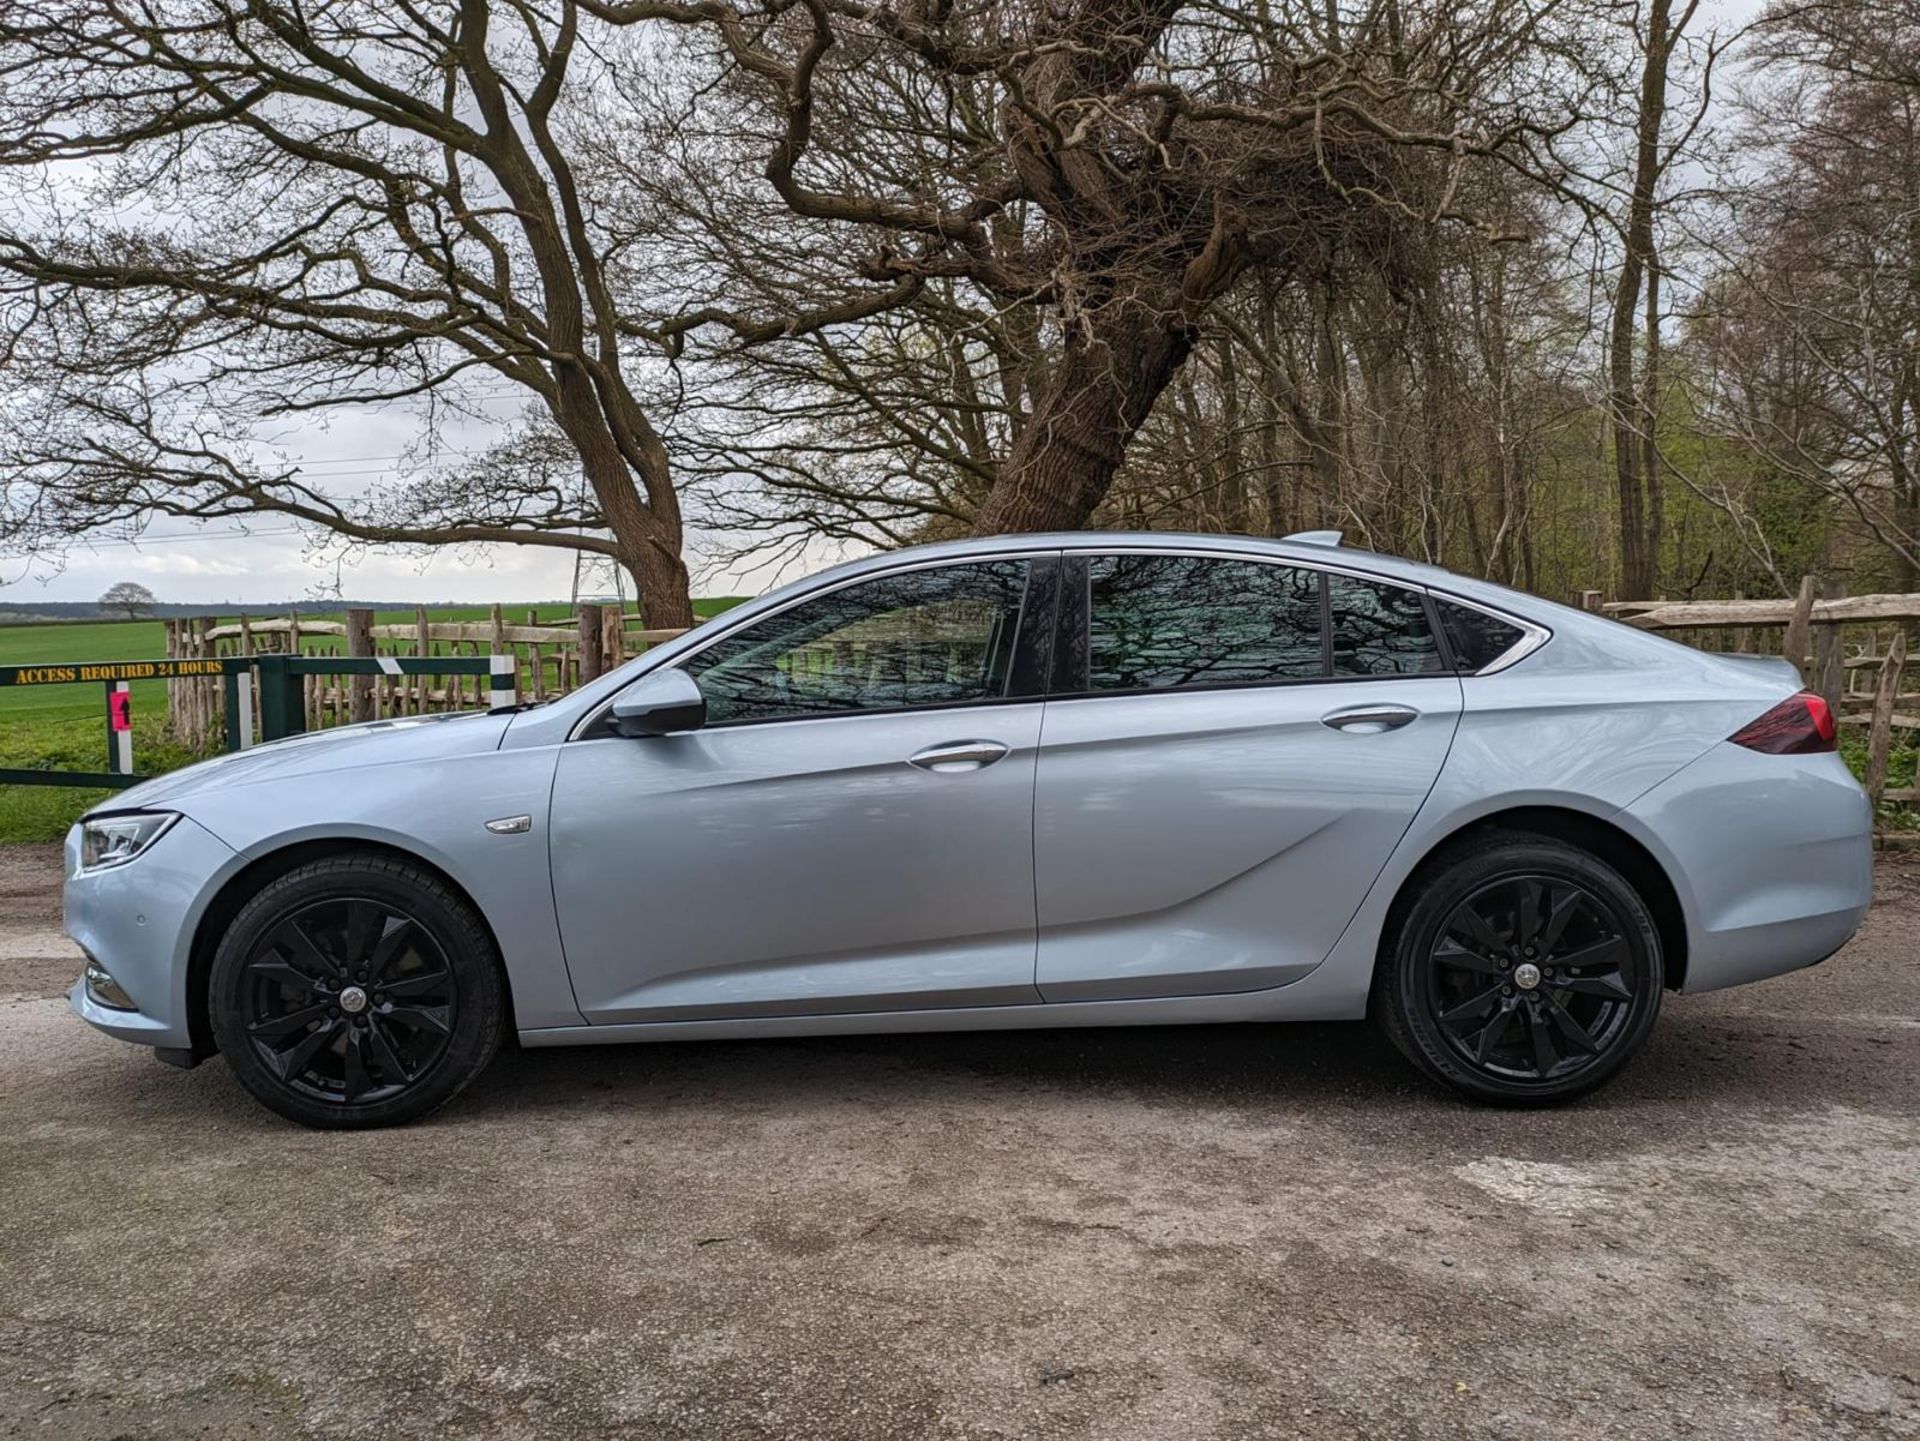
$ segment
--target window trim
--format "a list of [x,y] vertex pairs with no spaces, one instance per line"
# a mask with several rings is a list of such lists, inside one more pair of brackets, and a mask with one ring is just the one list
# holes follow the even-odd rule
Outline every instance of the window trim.
[[[1502,607],[1453,592],[1321,558],[1306,559],[1222,548],[1157,544],[1147,539],[1134,543],[1027,549],[1016,545],[962,557],[906,560],[831,584],[810,589],[745,623],[754,625],[806,601],[855,584],[915,570],[1006,560],[1026,560],[1033,566],[1023,602],[1008,696],[954,704],[819,713],[799,716],[717,723],[713,729],[990,707],[1039,701],[1135,698],[1289,686],[1378,683],[1451,677],[1465,679],[1492,675],[1518,665],[1553,638],[1553,628]],[[1452,667],[1453,656],[1433,603],[1441,600],[1485,613],[1522,630],[1522,639],[1486,666],[1470,672],[1454,668],[1410,676],[1400,675],[1296,677],[1264,682],[1232,682],[1158,690],[1100,691],[1067,688],[1075,665],[1084,678],[1089,644],[1090,560],[1097,555],[1149,554],[1251,562],[1313,571],[1321,574],[1323,601],[1330,593],[1323,576],[1334,574],[1404,588],[1422,595],[1441,653]],[[1029,625],[1028,610],[1042,566],[1050,568],[1054,582],[1052,626]],[[567,742],[612,737],[605,724],[621,690],[576,723],[566,738]],[[664,668],[676,668],[739,629],[716,623],[715,633]],[[1022,663],[1024,651],[1042,635],[1051,653],[1050,664]],[[1323,645],[1331,646],[1331,630],[1323,624]],[[1036,687],[1029,692],[1014,693],[1020,682]]]
[[[1430,619],[1451,666],[1450,673],[1465,678],[1489,676],[1510,668],[1537,651],[1553,637],[1551,627],[1495,605],[1465,598],[1455,593],[1425,587]],[[1437,603],[1441,601],[1477,612],[1513,626],[1522,632],[1521,638],[1486,665],[1476,670],[1463,670],[1454,660],[1451,643],[1444,627],[1439,622]]]
[[[1056,663],[1048,700],[1115,699],[1303,686],[1425,680],[1458,676],[1427,587],[1356,568],[1293,558],[1189,547],[1140,545],[1091,548],[1063,553],[1066,578],[1062,593],[1071,598],[1060,606],[1061,635],[1055,644],[1057,657],[1070,658],[1071,671]],[[1125,690],[1096,690],[1089,686],[1091,628],[1090,561],[1103,556],[1142,554],[1271,565],[1314,574],[1318,580],[1322,674],[1257,681],[1228,681]],[[1408,674],[1338,675],[1332,669],[1331,587],[1327,578],[1332,575],[1400,589],[1420,597],[1443,669]]]
[[[1021,561],[1029,566],[1015,627],[1014,647],[1005,695],[961,702],[938,702],[919,705],[825,711],[715,722],[700,729],[718,731],[777,724],[974,709],[1046,700],[1046,667],[1023,661],[1024,653],[1038,642],[1053,651],[1058,644],[1060,549],[1018,550],[903,562],[801,592],[780,605],[733,626],[716,628],[714,634],[682,653],[661,669],[684,669],[687,662],[722,641],[812,601],[858,585],[919,571]],[[613,706],[629,686],[624,686],[573,727],[567,742],[618,738],[609,726]]]

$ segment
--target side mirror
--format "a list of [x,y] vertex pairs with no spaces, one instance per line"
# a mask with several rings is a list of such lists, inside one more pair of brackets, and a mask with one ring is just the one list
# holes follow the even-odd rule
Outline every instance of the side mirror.
[[680,669],[666,669],[643,676],[616,699],[611,710],[613,728],[620,735],[628,737],[649,737],[694,730],[704,726],[706,719],[706,702],[695,681]]

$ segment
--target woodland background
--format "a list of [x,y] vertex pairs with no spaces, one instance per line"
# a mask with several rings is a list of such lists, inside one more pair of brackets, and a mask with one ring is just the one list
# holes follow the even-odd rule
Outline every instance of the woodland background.
[[[1855,590],[1920,591],[1920,3],[1902,0],[1713,7],[1700,0],[592,0],[0,3],[0,550],[46,555],[81,538],[137,535],[157,518],[290,520],[328,547],[528,545],[580,550],[626,567],[652,624],[688,621],[690,534],[708,556],[788,559],[984,531],[1090,526],[1283,533],[1312,527],[1559,598],[1593,588],[1615,598],[1791,595],[1808,572]],[[400,412],[418,438],[389,474],[349,485],[300,460],[312,429]]]

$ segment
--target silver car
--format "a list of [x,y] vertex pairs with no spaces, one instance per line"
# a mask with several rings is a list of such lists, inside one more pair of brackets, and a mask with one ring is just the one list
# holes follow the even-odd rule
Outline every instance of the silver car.
[[480,1072],[511,1029],[526,1046],[818,1034],[1374,1017],[1424,1073],[1484,1101],[1538,1105],[1582,1095],[1616,1074],[1647,1038],[1666,990],[1710,991],[1818,963],[1854,934],[1870,898],[1869,804],[1835,751],[1833,716],[1782,661],[1708,654],[1487,583],[1337,546],[1331,533],[1271,542],[1236,537],[1076,534],[975,540],[879,555],[765,595],[558,701],[517,711],[380,721],[267,744],[148,781],[88,815],[67,839],[66,928],[89,957],[71,1005],[95,1027],[187,1066],[217,1052],[266,1106],[310,1126],[356,1127],[412,1120],[445,1103]]

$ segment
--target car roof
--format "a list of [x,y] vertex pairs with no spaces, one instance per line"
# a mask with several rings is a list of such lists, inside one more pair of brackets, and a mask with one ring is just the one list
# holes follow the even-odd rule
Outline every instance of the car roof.
[[1154,531],[1074,531],[1001,534],[930,543],[881,552],[807,575],[804,582],[811,583],[894,567],[906,561],[950,559],[1041,551],[1188,550],[1259,556],[1292,561],[1305,565],[1349,570],[1472,594],[1482,592],[1491,603],[1537,602],[1537,598],[1451,572],[1433,565],[1355,548],[1298,539],[1276,539],[1251,535]]

